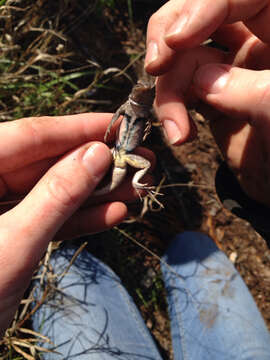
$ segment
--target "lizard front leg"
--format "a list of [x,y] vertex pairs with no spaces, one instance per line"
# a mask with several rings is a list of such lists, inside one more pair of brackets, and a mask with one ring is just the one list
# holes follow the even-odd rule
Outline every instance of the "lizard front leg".
[[115,113],[112,118],[107,128],[104,138],[104,142],[106,142],[109,134],[113,125],[118,119],[121,115],[125,115],[126,108],[126,104],[124,104],[120,106],[120,107]]

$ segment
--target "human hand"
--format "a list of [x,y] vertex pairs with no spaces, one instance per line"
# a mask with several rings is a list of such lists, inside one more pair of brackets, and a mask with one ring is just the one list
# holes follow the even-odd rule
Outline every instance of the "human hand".
[[[194,124],[189,119],[186,108],[191,100],[200,99],[218,110],[211,121],[212,131],[225,159],[236,175],[244,191],[252,198],[269,206],[270,202],[270,115],[269,111],[270,91],[270,74],[269,70],[270,58],[269,44],[270,40],[269,20],[270,10],[269,1],[261,0],[220,0],[216,1],[206,0],[170,0],[150,18],[148,27],[147,40],[146,71],[154,75],[159,75],[157,83],[156,112],[164,126],[168,138],[171,143],[178,145],[195,136]],[[229,50],[225,52],[199,45],[210,37]]]
[[[83,234],[105,230],[122,221],[127,213],[127,208],[122,201],[134,199],[135,193],[130,196],[130,185],[124,183],[120,191],[95,199],[95,204],[80,207],[93,191],[110,166],[111,162],[111,153],[107,146],[101,142],[111,117],[111,114],[81,114],[72,116],[38,118],[24,119],[0,125],[0,204],[2,214],[0,218],[0,335],[2,335],[12,319],[34,270],[45,251],[50,240],[54,238],[61,239],[71,238]],[[1,198],[8,195],[15,197],[25,196],[21,202],[9,211],[4,212],[6,205],[2,203]],[[149,151],[141,149],[142,153],[152,161],[153,157]]]

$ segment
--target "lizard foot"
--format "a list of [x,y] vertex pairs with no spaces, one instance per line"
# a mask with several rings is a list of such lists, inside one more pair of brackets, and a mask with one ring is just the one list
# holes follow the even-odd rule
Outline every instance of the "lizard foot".
[[[147,190],[147,195],[142,199],[141,199],[143,202],[143,207],[140,216],[143,217],[146,212],[150,210],[150,211],[155,212],[162,210],[164,207],[162,203],[157,199],[157,196],[164,195],[160,193],[152,190],[148,191]],[[155,206],[153,205],[156,204]]]
[[[155,191],[156,187],[154,186],[147,186],[147,185],[142,188],[141,187],[137,188],[135,188],[138,194],[141,201],[143,201],[143,207],[141,213],[141,218],[148,210],[153,211],[159,211],[164,208],[163,204],[157,199],[157,196],[162,196],[163,194],[157,191]],[[147,195],[143,197],[139,191],[140,190],[145,190],[147,193]],[[155,203],[158,206],[154,206]]]

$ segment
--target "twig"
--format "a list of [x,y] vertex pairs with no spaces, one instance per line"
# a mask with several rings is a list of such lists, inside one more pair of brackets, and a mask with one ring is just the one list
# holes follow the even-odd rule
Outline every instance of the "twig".
[[78,256],[83,250],[86,246],[87,246],[88,242],[84,242],[80,247],[75,253],[70,261],[68,266],[67,267],[63,272],[58,278],[58,281],[59,283],[68,272],[72,265],[75,261]]

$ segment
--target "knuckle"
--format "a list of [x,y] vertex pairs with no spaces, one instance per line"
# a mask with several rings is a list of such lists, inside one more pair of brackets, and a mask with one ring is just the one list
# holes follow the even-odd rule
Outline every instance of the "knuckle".
[[146,42],[146,46],[150,45],[149,44],[153,39],[153,34],[154,30],[153,30],[155,27],[155,14],[153,14],[149,19],[147,26],[147,33]]
[[259,80],[256,80],[254,88],[255,94],[257,93],[258,94],[257,101],[257,106],[262,107],[264,111],[264,109],[268,109],[269,104],[270,100],[270,83],[268,78],[266,76],[266,78],[268,81],[264,83],[261,82],[259,78]]
[[166,18],[158,11],[151,15],[151,17],[149,19],[148,25],[148,29],[150,29],[155,33],[157,29],[164,26],[167,22]]
[[76,206],[80,198],[78,194],[74,191],[74,187],[71,181],[70,181],[66,178],[54,172],[48,181],[47,187],[50,199],[55,203],[55,205],[59,210],[59,211]]
[[43,133],[42,129],[45,123],[48,121],[49,117],[42,116],[44,117],[31,117],[22,119],[17,122],[17,126],[18,126],[20,132],[24,134],[26,139],[28,138],[31,139],[32,147],[31,145],[31,150],[34,156],[40,152],[42,142],[44,141],[43,137]]
[[158,13],[157,12],[153,14],[152,14],[149,19],[148,24],[148,28],[152,28],[152,26],[154,26],[156,24],[157,20],[159,17]]
[[181,8],[176,7],[178,6],[174,6],[169,2],[164,4],[161,8],[154,13],[153,13],[149,19],[148,25],[148,29],[150,29],[154,32],[152,33],[161,32],[158,30],[162,30],[162,32],[167,31],[170,26],[180,17],[181,13]]
[[19,120],[18,123],[21,127],[25,128],[25,131],[34,132],[34,133],[37,132],[37,128],[41,125],[48,121],[49,117],[45,116],[40,116],[42,117],[32,117],[24,118]]

